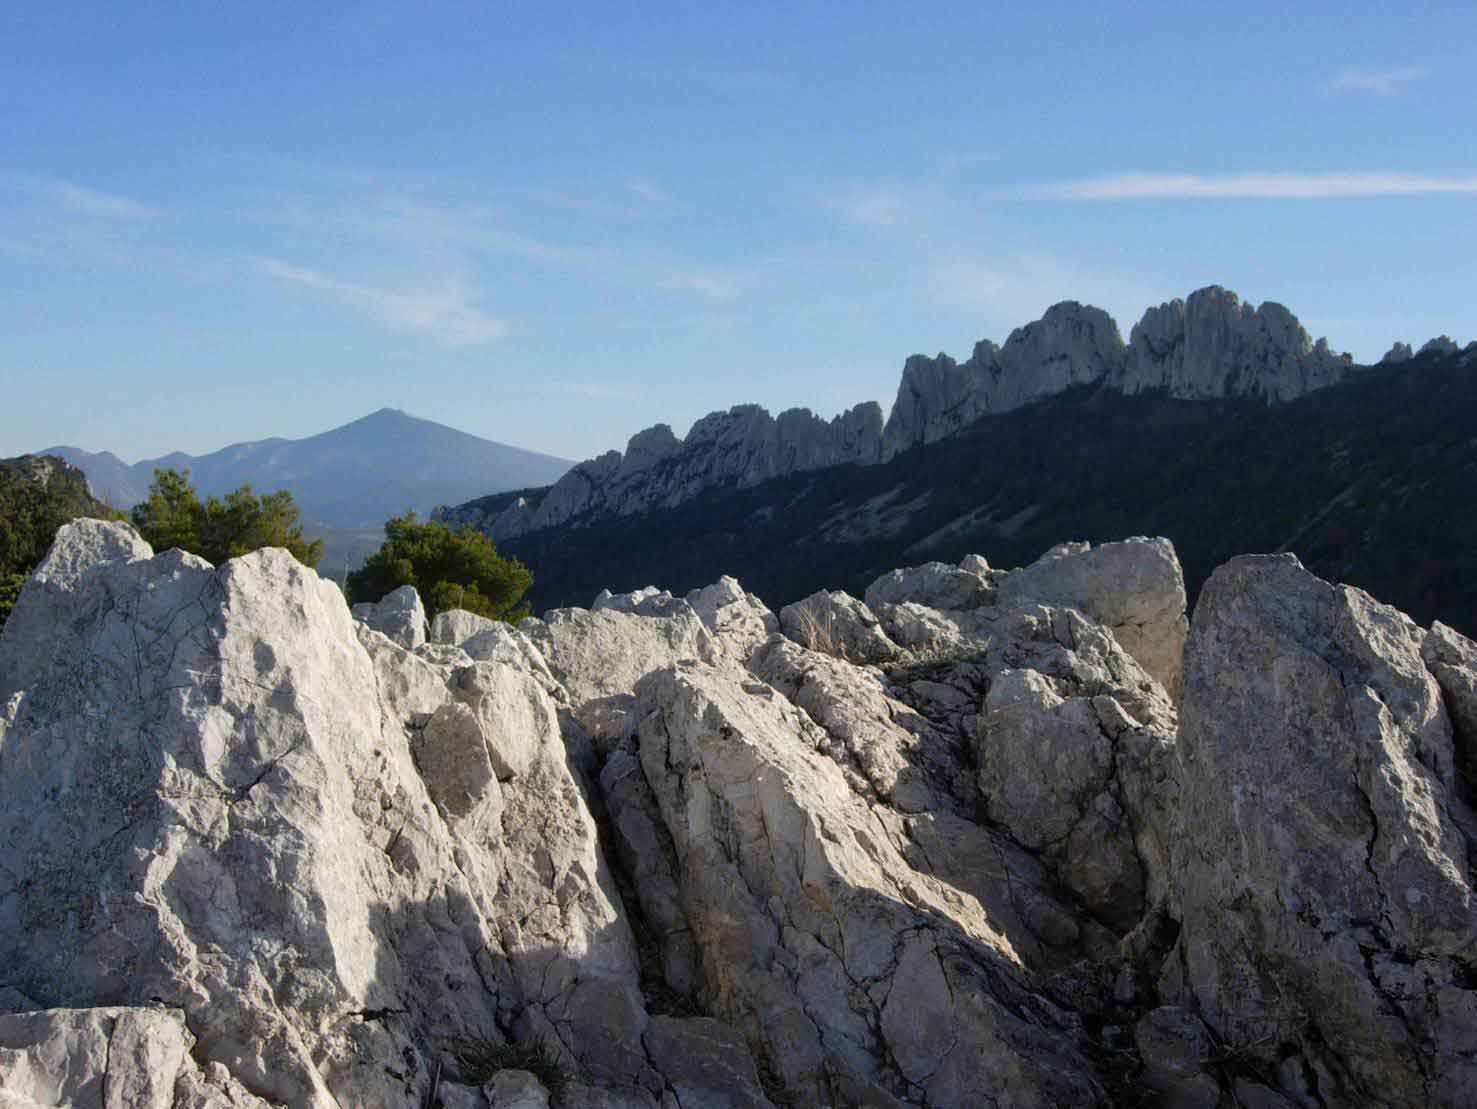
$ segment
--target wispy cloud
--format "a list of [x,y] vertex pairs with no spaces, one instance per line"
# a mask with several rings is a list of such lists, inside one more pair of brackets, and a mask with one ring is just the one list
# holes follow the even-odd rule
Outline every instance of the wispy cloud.
[[632,193],[644,201],[654,204],[664,204],[670,202],[670,196],[652,181],[644,177],[631,178],[626,183],[626,188]]
[[130,221],[151,220],[161,214],[155,209],[129,198],[80,186],[64,181],[53,181],[45,183],[44,190],[50,200],[59,207],[69,212],[99,219]]
[[909,213],[910,206],[907,200],[896,190],[884,186],[857,190],[847,197],[841,204],[842,211],[848,221],[862,226],[877,227],[891,227],[905,220]]
[[450,278],[419,288],[404,290],[386,289],[340,279],[316,270],[294,265],[272,258],[258,258],[253,261],[261,271],[283,283],[311,290],[334,301],[365,312],[383,324],[397,330],[427,334],[451,347],[488,343],[506,334],[507,324],[478,307],[471,291],[460,278]]
[[1325,86],[1325,91],[1331,95],[1368,92],[1384,97],[1395,96],[1411,83],[1425,78],[1430,73],[1424,66],[1405,66],[1381,70],[1346,68]]
[[471,269],[484,255],[501,255],[582,272],[611,285],[628,288],[691,293],[713,301],[729,301],[754,287],[762,278],[755,265],[717,265],[695,262],[652,247],[592,245],[558,242],[510,229],[502,212],[474,204],[390,196],[339,202],[330,210],[308,202],[283,206],[262,217],[314,234],[329,229],[369,242],[378,240],[422,252],[430,248],[461,259]]
[[1477,194],[1477,173],[1428,175],[1391,171],[1353,171],[1326,173],[1263,172],[1219,175],[1136,173],[1101,176],[1040,186],[1028,190],[1031,194],[1069,200],[1202,199],[1322,199],[1439,194]]

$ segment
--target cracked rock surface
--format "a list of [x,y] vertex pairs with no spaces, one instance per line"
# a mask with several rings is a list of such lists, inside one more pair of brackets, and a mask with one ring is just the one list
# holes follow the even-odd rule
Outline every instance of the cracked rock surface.
[[1450,713],[1421,656],[1424,629],[1355,588],[1330,585],[1305,571],[1292,555],[1238,557],[1215,572],[1202,595],[1187,645],[1180,745],[1182,813],[1170,875],[1171,902],[1182,929],[1160,981],[1165,999],[1191,1007],[1247,1070],[1276,1079],[1299,1100],[1314,1104],[1469,1105],[1477,1085],[1477,994],[1472,991],[1476,933],[1469,861],[1473,816],[1455,770]]
[[883,574],[862,600],[818,593],[809,618],[777,616],[730,577],[680,598],[652,587],[510,626],[455,612],[438,615],[424,639],[419,598],[401,593],[354,619],[335,586],[273,549],[214,566],[177,551],[155,556],[126,526],[85,521],[63,528],[0,643],[0,883],[0,1107],[420,1106],[434,1088],[442,1109],[706,1109],[832,1106],[1462,1106],[1477,1100],[1477,934],[1471,896],[1477,647],[1440,623],[1427,631],[1357,590],[1320,582],[1289,556],[1242,557],[1216,571],[1186,632],[1182,575],[1167,541],[1063,545],[1020,571],[996,571],[980,556]]

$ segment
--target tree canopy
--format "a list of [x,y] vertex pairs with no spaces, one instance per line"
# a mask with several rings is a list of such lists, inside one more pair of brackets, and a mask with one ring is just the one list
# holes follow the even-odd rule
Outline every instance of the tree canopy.
[[264,547],[284,547],[305,566],[315,568],[322,555],[323,541],[304,538],[299,511],[290,492],[281,490],[263,495],[255,494],[247,484],[221,498],[213,496],[202,502],[190,482],[188,472],[156,468],[148,499],[132,509],[132,522],[146,541],[157,550],[181,548],[216,564]]
[[83,472],[54,457],[25,456],[0,461],[0,627],[4,623],[27,577],[48,552],[59,526],[79,517],[121,519],[121,515],[89,494]]
[[414,512],[390,520],[385,524],[386,542],[361,568],[346,577],[350,602],[375,602],[402,585],[414,585],[431,617],[442,611],[458,608],[514,624],[530,612],[524,597],[533,580],[532,574],[518,559],[500,556],[490,538],[467,526],[456,530],[439,521],[417,522]]

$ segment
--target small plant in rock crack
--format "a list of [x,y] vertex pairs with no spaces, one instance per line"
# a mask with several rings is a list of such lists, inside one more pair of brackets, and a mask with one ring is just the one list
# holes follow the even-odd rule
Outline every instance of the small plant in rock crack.
[[482,1086],[500,1070],[523,1070],[532,1073],[552,1095],[558,1096],[575,1077],[557,1052],[542,1041],[530,1044],[499,1043],[486,1036],[474,1033],[456,1039],[450,1046],[459,1070],[470,1085]]

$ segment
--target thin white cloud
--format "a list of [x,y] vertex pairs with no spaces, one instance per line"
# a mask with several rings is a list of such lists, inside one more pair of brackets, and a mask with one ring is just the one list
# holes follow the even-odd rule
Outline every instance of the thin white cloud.
[[500,338],[508,331],[505,322],[490,315],[476,305],[472,294],[463,281],[454,278],[412,290],[390,290],[342,280],[315,270],[268,258],[259,258],[254,260],[261,271],[286,284],[309,289],[338,302],[365,312],[384,325],[397,330],[428,334],[447,345],[458,346],[481,344]]
[[1040,186],[1029,190],[1032,194],[1070,200],[1197,199],[1323,199],[1440,194],[1477,194],[1477,173],[1428,175],[1391,171],[1354,171],[1327,173],[1268,172],[1215,175],[1157,173],[1136,173],[1101,176]]
[[670,196],[650,179],[638,177],[627,181],[626,186],[629,191],[644,201],[654,204],[664,204],[670,202]]
[[906,219],[910,210],[909,204],[897,191],[886,188],[873,188],[856,192],[843,205],[843,211],[848,221],[862,226],[877,227],[891,227]]
[[481,206],[390,196],[338,204],[331,210],[306,202],[285,205],[262,215],[269,222],[284,223],[307,232],[320,232],[329,227],[366,239],[393,241],[423,251],[429,247],[459,257],[469,266],[481,254],[498,254],[580,271],[610,284],[639,289],[690,292],[714,301],[729,301],[754,287],[761,278],[754,265],[732,266],[703,265],[645,248],[622,249],[553,242],[506,228],[504,213]]
[[1422,66],[1406,66],[1382,70],[1347,68],[1341,71],[1326,87],[1325,91],[1332,95],[1363,92],[1370,92],[1383,97],[1395,96],[1411,83],[1427,77],[1429,70]]
[[101,219],[131,221],[155,219],[159,214],[157,210],[128,198],[80,186],[64,181],[55,181],[47,184],[44,191],[56,205],[72,213]]

